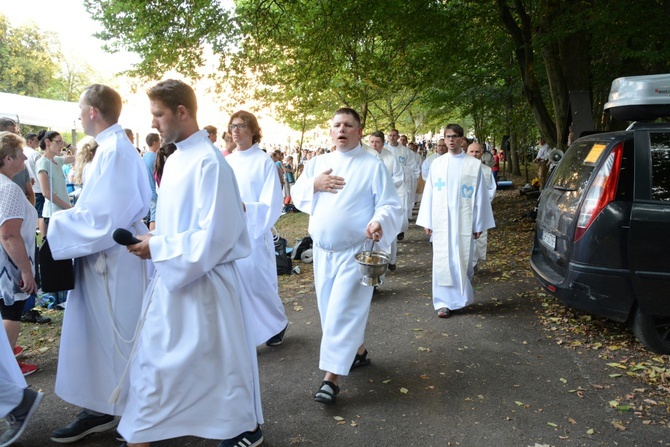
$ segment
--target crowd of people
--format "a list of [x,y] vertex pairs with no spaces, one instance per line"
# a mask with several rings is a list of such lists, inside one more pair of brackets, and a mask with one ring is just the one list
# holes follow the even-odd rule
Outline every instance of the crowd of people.
[[[433,303],[437,316],[444,319],[473,302],[472,278],[478,261],[486,258],[485,232],[495,226],[491,206],[496,187],[494,170],[481,163],[483,146],[465,138],[462,126],[449,123],[436,144],[410,142],[395,129],[370,132],[365,143],[360,117],[355,110],[343,107],[334,113],[330,128],[332,148],[288,153],[261,149],[262,130],[254,114],[242,110],[231,115],[218,148],[218,128],[197,125],[197,99],[191,87],[182,81],[165,80],[147,91],[154,132],[147,135],[140,157],[131,133],[117,124],[123,103],[118,92],[99,83],[86,87],[79,100],[81,125],[88,136],[75,151],[55,130],[21,136],[14,121],[0,121],[0,309],[5,329],[0,337],[0,415],[5,415],[10,428],[0,436],[0,446],[7,446],[20,437],[44,395],[29,388],[23,375],[31,373],[15,357],[25,299],[39,292],[36,270],[36,229],[49,243],[54,259],[74,259],[75,287],[69,292],[63,322],[55,391],[60,398],[82,409],[73,422],[52,432],[52,442],[73,443],[91,434],[117,429],[116,437],[129,447],[144,447],[162,439],[190,436],[221,440],[221,447],[258,446],[263,442],[263,420],[256,349],[258,345],[281,346],[290,327],[278,289],[272,230],[287,202],[309,215],[309,232],[313,242],[314,281],[322,331],[318,368],[325,374],[313,397],[318,403],[335,404],[342,378],[355,368],[371,364],[365,341],[365,330],[374,288],[362,284],[356,256],[374,240],[389,256],[388,275],[397,269],[398,244],[412,221],[424,228],[433,246]],[[111,237],[115,229],[128,230],[134,239],[125,247]],[[62,167],[73,163],[70,182]],[[76,184],[76,191],[68,193],[68,183]]]

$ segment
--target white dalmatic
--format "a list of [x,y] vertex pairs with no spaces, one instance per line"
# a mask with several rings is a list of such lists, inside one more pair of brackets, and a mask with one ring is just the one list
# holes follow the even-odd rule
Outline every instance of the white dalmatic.
[[244,203],[246,221],[252,249],[250,256],[236,261],[237,265],[248,291],[251,307],[256,315],[254,333],[256,337],[256,345],[260,345],[284,329],[288,323],[283,304],[278,292],[277,268],[274,244],[271,229],[281,215],[283,204],[283,194],[276,167],[269,156],[256,144],[244,151],[237,150],[225,158],[234,171],[242,202]]
[[[473,267],[481,260],[486,260],[488,236],[488,231],[484,230],[478,239],[474,239],[474,248],[475,252],[472,259]],[[483,172],[490,200],[492,202],[495,196],[497,186],[492,174],[492,169],[483,163],[481,167]]]
[[[335,151],[315,158],[305,166],[305,170],[292,189],[295,206],[310,215],[309,232],[314,244],[314,264],[315,286],[323,334],[321,344],[319,368],[338,375],[348,375],[358,349],[363,343],[373,288],[360,284],[361,274],[354,256],[359,252],[370,248],[370,240],[366,239],[365,230],[370,222],[377,221],[381,224],[383,235],[378,247],[388,247],[399,231],[402,220],[402,207],[389,173],[383,163],[371,155],[366,153],[359,146],[347,152]],[[336,194],[325,192],[314,192],[314,181],[317,176],[332,168],[332,175],[343,177],[346,183]]]
[[120,399],[115,403],[109,403],[109,397],[122,380],[134,341],[144,293],[148,282],[149,266],[113,240],[111,235],[116,228],[124,228],[135,234],[147,233],[147,229],[142,220],[149,208],[151,193],[145,167],[120,125],[115,124],[95,137],[99,145],[91,165],[89,176],[75,207],[53,214],[49,224],[49,243],[55,259],[75,259],[75,288],[68,293],[67,306],[64,316],[55,391],[64,400],[75,405],[106,414],[120,415],[124,408],[128,387],[127,379],[123,384]]
[[232,170],[219,150],[209,141],[207,132],[202,130],[181,141],[166,163],[157,205],[156,226],[149,245],[156,271],[146,295],[146,317],[130,370],[131,387],[127,406],[117,430],[130,443],[142,443],[191,435],[211,439],[228,439],[246,431],[253,431],[262,421],[256,349],[251,332],[251,319],[255,318],[250,308],[235,261],[249,255],[251,249],[238,188]]
[[473,302],[473,291],[470,280],[473,273],[471,261],[473,254],[473,234],[495,226],[486,184],[478,160],[462,152],[456,155],[448,153],[434,160],[431,166],[416,224],[433,231],[433,300],[435,309],[446,307],[452,310],[463,308]]
[[424,181],[426,181],[427,180],[430,169],[432,162],[441,155],[436,152],[426,158],[423,163],[421,167],[421,174]]

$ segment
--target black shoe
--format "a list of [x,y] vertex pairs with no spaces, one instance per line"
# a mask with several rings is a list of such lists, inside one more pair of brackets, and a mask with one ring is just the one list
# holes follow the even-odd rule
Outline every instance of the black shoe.
[[280,332],[274,336],[269,339],[266,343],[267,346],[277,346],[281,344],[282,344],[284,338],[289,326],[288,322],[286,326],[281,332]]
[[5,418],[6,422],[9,427],[0,437],[0,447],[5,447],[10,445],[16,441],[21,435],[38,407],[43,397],[43,394],[27,388],[23,389],[23,397],[21,403],[9,413]]
[[79,413],[74,421],[65,427],[56,430],[52,433],[51,440],[58,443],[70,443],[75,442],[93,433],[101,433],[115,428],[118,424],[118,420],[115,416],[103,414],[98,416],[90,413],[84,409]]
[[226,440],[221,441],[220,447],[238,447],[242,446],[247,447],[256,447],[262,444],[264,439],[261,428],[257,427],[253,432],[249,431],[241,434],[234,438]]
[[402,232],[397,235],[397,239],[398,241],[402,241],[404,238],[404,232]]
[[355,358],[351,367],[351,369],[367,366],[371,363],[370,359],[367,357],[368,353],[367,349],[366,349],[363,354],[356,354]]
[[21,318],[21,322],[30,323],[47,324],[52,322],[51,318],[46,317],[42,317],[39,311],[32,309],[24,314]]
[[329,381],[323,381],[321,386],[314,396],[314,401],[330,405],[335,403],[336,397],[340,390],[338,386],[333,383]]
[[397,267],[396,264],[389,264],[388,266],[388,270],[392,272],[396,270]]

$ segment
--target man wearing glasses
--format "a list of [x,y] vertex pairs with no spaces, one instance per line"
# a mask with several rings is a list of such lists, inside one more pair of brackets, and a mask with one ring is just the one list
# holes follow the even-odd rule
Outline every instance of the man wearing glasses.
[[474,295],[471,283],[473,268],[471,261],[473,254],[473,239],[477,239],[483,231],[495,226],[485,180],[481,168],[481,162],[475,158],[465,154],[461,147],[463,136],[463,128],[457,124],[448,124],[443,137],[449,152],[433,161],[426,179],[426,185],[416,224],[425,228],[427,234],[432,236],[433,248],[433,268],[432,283],[434,308],[440,318],[448,318],[454,310],[461,309],[473,303]]
[[262,137],[261,129],[255,116],[249,112],[241,110],[233,114],[229,123],[229,130],[237,146],[236,150],[225,159],[233,169],[239,189],[252,248],[251,255],[236,261],[239,270],[247,289],[257,325],[253,330],[256,336],[255,345],[265,343],[269,346],[276,346],[282,344],[288,325],[283,304],[278,293],[277,271],[273,238],[271,229],[281,215],[283,204],[283,196],[280,182],[276,167],[269,155],[262,151],[258,145]]

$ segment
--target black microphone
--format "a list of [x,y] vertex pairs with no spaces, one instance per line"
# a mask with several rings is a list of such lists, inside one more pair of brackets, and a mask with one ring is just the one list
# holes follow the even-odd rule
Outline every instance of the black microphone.
[[112,236],[115,242],[124,246],[140,243],[141,241],[133,236],[131,232],[123,228],[118,228],[113,232]]

